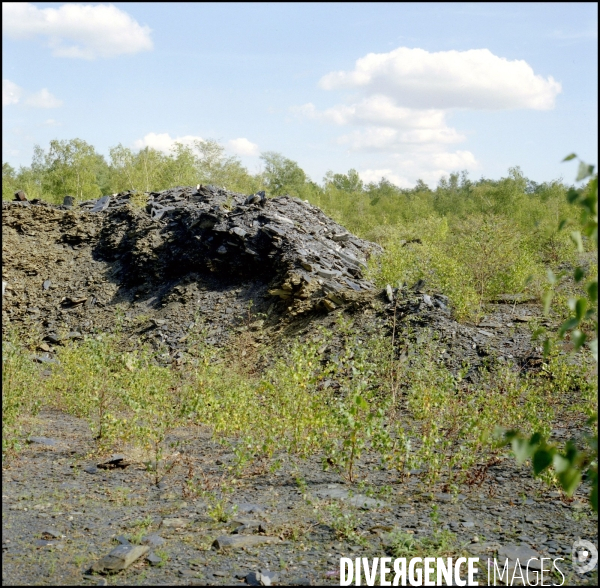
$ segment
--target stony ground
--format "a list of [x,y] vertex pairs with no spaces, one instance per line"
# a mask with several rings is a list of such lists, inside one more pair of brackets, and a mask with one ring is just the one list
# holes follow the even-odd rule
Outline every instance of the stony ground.
[[[528,467],[518,467],[511,458],[492,461],[482,477],[455,496],[422,485],[419,472],[404,478],[378,469],[377,460],[367,455],[360,461],[361,484],[347,485],[336,473],[323,471],[318,458],[293,463],[281,455],[281,467],[275,471],[257,465],[233,483],[230,468],[233,455],[196,426],[176,431],[173,436],[183,442],[181,460],[157,487],[134,455],[123,455],[125,467],[106,469],[97,466],[103,461],[89,458],[95,446],[86,423],[58,412],[47,412],[28,423],[31,442],[3,468],[3,585],[218,585],[257,584],[257,573],[269,577],[263,583],[290,585],[339,584],[339,557],[381,557],[389,553],[390,533],[400,529],[419,541],[449,529],[454,535],[453,552],[487,557],[563,557],[562,568],[570,583],[593,583],[597,575],[577,576],[571,572],[570,558],[573,541],[582,538],[597,544],[597,521],[588,508],[585,484],[571,501],[532,478]],[[129,543],[147,545],[149,550],[127,569],[115,574],[90,573],[91,566],[117,546]],[[229,488],[220,504],[207,498]],[[228,522],[218,522],[218,508],[229,514]],[[355,527],[355,532],[343,534],[348,527]],[[208,494],[193,491],[202,487]]]
[[[58,412],[45,412],[27,422],[22,432],[30,442],[3,464],[3,583],[9,585],[139,584],[144,585],[339,584],[339,557],[380,557],[391,553],[393,534],[403,532],[407,555],[427,555],[426,543],[444,538],[449,553],[505,558],[563,557],[567,583],[594,584],[598,573],[575,576],[570,563],[573,540],[584,539],[597,544],[597,520],[587,507],[585,483],[572,500],[549,489],[508,456],[491,460],[456,497],[443,491],[445,487],[427,487],[421,471],[405,476],[380,469],[377,456],[364,455],[359,465],[361,483],[349,485],[336,472],[324,472],[318,456],[303,462],[279,455],[279,468],[258,464],[234,476],[231,450],[194,425],[174,432],[172,441],[182,441],[177,464],[158,486],[133,450],[107,466],[97,456],[87,423]],[[454,373],[466,362],[472,367],[465,379],[475,381],[479,365],[509,362],[517,369],[538,369],[541,351],[531,340],[532,324],[544,324],[539,307],[523,297],[500,297],[478,324],[457,323],[452,317],[447,298],[423,284],[382,292],[364,279],[360,262],[375,247],[348,234],[319,210],[293,199],[268,200],[203,189],[182,189],[152,196],[146,211],[128,205],[129,195],[87,204],[78,211],[44,205],[3,204],[3,322],[27,337],[42,378],[52,367],[56,349],[67,341],[121,328],[125,345],[149,344],[164,353],[163,361],[185,367],[188,336],[201,325],[206,344],[227,345],[239,335],[253,348],[276,348],[283,342],[310,336],[318,326],[333,330],[342,313],[362,335],[396,332],[399,358],[406,351],[403,345],[418,346],[435,337],[439,340],[442,360]],[[120,544],[124,552],[141,556],[124,571],[107,575],[105,556]],[[579,436],[581,423],[564,422],[552,435],[558,439]],[[323,353],[323,360],[336,353],[336,338]],[[190,246],[193,239],[205,247]]]

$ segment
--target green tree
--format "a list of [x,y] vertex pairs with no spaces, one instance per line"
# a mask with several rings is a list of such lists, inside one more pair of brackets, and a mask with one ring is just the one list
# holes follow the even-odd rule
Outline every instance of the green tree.
[[164,181],[170,187],[194,185],[198,183],[200,176],[198,167],[199,161],[193,147],[176,142],[172,147],[170,155],[165,162],[165,174]]
[[136,157],[132,150],[119,143],[117,146],[111,147],[109,151],[110,159],[110,186],[112,192],[120,192],[126,190],[134,190],[138,189],[137,176],[135,166]]
[[[539,433],[535,433],[529,438],[524,437],[520,431],[515,430],[505,433],[505,439],[511,443],[516,457],[521,462],[531,458],[534,474],[537,475],[552,466],[562,487],[568,495],[572,495],[581,482],[584,472],[591,483],[590,502],[594,510],[598,512],[598,418],[596,413],[587,423],[595,428],[595,433],[587,437],[587,447],[580,450],[573,441],[569,441],[562,452],[553,443],[549,442]],[[558,333],[559,338],[570,332],[572,341],[576,350],[587,343],[597,363],[598,324],[597,315],[598,284],[597,279],[589,281],[582,297],[569,299],[571,315],[560,327]],[[580,161],[576,182],[591,177],[584,190],[570,189],[567,195],[569,203],[579,208],[581,230],[572,231],[571,236],[579,251],[584,252],[583,236],[591,239],[597,252],[598,244],[598,178],[593,166]],[[590,341],[588,335],[581,330],[582,322],[592,320],[594,332],[594,339]],[[574,280],[580,283],[585,276],[585,271],[578,267],[574,270]],[[563,219],[560,224],[561,229],[570,224],[570,219]],[[551,294],[545,300],[546,311],[551,305]],[[563,161],[568,161],[576,158],[576,154],[570,154]],[[550,282],[556,281],[553,273],[549,272]],[[548,340],[545,351],[549,350]]]
[[9,200],[13,198],[15,190],[17,192],[17,174],[14,168],[8,163],[5,161],[2,165],[2,200]]
[[347,174],[333,174],[333,172],[328,172],[324,179],[326,185],[330,184],[337,189],[349,193],[362,192],[364,187],[363,183],[358,173],[355,169],[350,169]]
[[98,197],[102,195],[98,180],[99,171],[107,165],[103,157],[96,152],[93,146],[80,139],[62,140],[51,140],[49,150],[44,159],[44,169],[42,187],[46,196],[51,196],[54,201],[61,202],[64,196],[68,194],[73,196],[78,200],[84,200]]
[[288,194],[302,197],[307,180],[307,176],[297,163],[276,152],[264,152],[260,158],[265,163],[264,178],[266,187],[273,196]]

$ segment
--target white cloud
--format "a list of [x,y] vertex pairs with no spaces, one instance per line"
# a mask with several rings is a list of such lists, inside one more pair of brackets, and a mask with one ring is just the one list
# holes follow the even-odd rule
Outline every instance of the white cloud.
[[130,15],[113,5],[97,5],[65,4],[57,8],[39,8],[30,3],[4,2],[2,6],[3,34],[14,39],[30,39],[38,36],[43,37],[55,56],[72,58],[91,59],[98,57],[108,58],[123,54],[131,54],[152,49],[153,45],[150,35],[151,31],[149,27],[138,24]]
[[454,129],[445,127],[435,129],[415,129],[403,131],[388,127],[367,127],[363,130],[353,132],[339,137],[338,144],[348,145],[352,151],[363,151],[372,152],[376,151],[391,152],[403,151],[435,145],[441,146],[462,141],[466,138]]
[[22,103],[28,106],[36,108],[56,108],[61,106],[63,102],[50,93],[46,88],[34,93],[28,92],[13,82],[7,79],[3,79],[2,83],[3,97],[3,106],[7,106]]
[[232,152],[238,155],[245,156],[255,156],[259,155],[259,146],[245,138],[238,138],[229,141],[228,144]]
[[349,128],[337,140],[338,144],[346,146],[349,151],[378,154],[377,164],[361,172],[364,181],[378,181],[382,176],[400,186],[410,185],[420,178],[431,184],[437,183],[441,176],[460,170],[474,170],[479,166],[475,155],[466,149],[454,151],[451,146],[467,140],[465,135],[447,123],[448,114],[455,110],[476,110],[521,109],[548,110],[554,108],[556,96],[561,92],[561,85],[550,76],[545,78],[535,73],[529,64],[522,60],[511,61],[493,54],[487,49],[435,52],[401,47],[388,53],[371,53],[357,60],[352,70],[332,72],[322,77],[318,85],[325,90],[353,89],[352,102],[320,110],[310,103],[291,109],[305,118]]
[[389,167],[397,174],[408,179],[413,185],[419,178],[432,187],[436,185],[440,178],[454,172],[465,170],[474,172],[481,166],[472,152],[465,150],[460,150],[452,152],[440,150],[435,151],[435,147],[430,150],[422,150],[409,153],[392,155],[388,161]]
[[43,89],[39,91],[29,95],[25,101],[26,105],[38,108],[55,108],[59,107],[63,104],[62,100],[58,99],[53,95],[44,87]]
[[522,60],[509,60],[496,56],[486,49],[477,49],[465,51],[445,51],[433,53],[424,50],[401,47],[388,53],[379,54],[371,53],[357,60],[353,70],[333,72],[326,75],[320,80],[320,86],[326,90],[357,88],[368,94],[383,94],[393,99],[400,106],[422,109],[436,108],[497,109],[524,109],[547,110],[553,108],[557,94],[561,92],[561,85],[550,76],[546,79],[534,73],[530,65]]
[[358,173],[361,179],[365,184],[372,183],[378,183],[383,178],[401,188],[410,188],[413,184],[407,179],[395,173],[390,169],[367,169]]
[[416,109],[397,106],[392,98],[384,95],[372,95],[358,103],[350,105],[338,105],[319,113],[313,104],[309,103],[296,109],[301,114],[310,118],[319,119],[341,125],[357,125],[366,124],[391,126],[399,128],[435,128],[444,125],[445,111],[438,109]]
[[13,82],[7,79],[2,79],[2,105],[5,106],[16,104],[20,101],[20,99],[23,94],[23,89]]
[[381,95],[374,95],[352,105],[338,105],[320,112],[310,103],[294,109],[300,114],[313,119],[336,124],[340,126],[357,126],[361,129],[338,137],[338,143],[346,145],[353,151],[386,151],[390,152],[409,149],[430,144],[445,145],[464,141],[466,137],[447,125],[445,120],[446,112],[439,109],[421,110],[397,106],[391,98]]
[[204,142],[204,139],[200,138],[202,137],[189,135],[173,138],[167,133],[162,133],[158,134],[152,132],[145,135],[143,139],[136,140],[133,146],[137,149],[141,149],[148,147],[161,151],[168,154],[175,143],[180,143],[186,146],[193,147],[196,141]]
[[52,127],[57,126],[61,126],[61,123],[57,121],[54,119],[48,119],[42,124],[45,126]]
[[406,188],[414,186],[419,178],[432,187],[436,185],[440,178],[454,172],[461,170],[473,171],[479,169],[479,164],[473,154],[468,151],[445,152],[441,151],[437,152],[418,151],[413,153],[395,154],[387,159],[387,167],[382,169],[366,169],[358,173],[365,183],[378,182],[383,176],[392,183],[402,188]]

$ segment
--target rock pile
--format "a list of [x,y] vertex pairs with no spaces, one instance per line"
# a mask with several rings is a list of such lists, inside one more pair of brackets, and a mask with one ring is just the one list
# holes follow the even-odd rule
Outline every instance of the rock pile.
[[181,359],[198,330],[208,344],[225,345],[233,334],[251,333],[251,347],[277,343],[279,336],[306,334],[318,325],[334,330],[339,308],[354,314],[354,326],[363,338],[401,328],[413,333],[415,347],[435,336],[444,348],[443,362],[455,372],[468,362],[472,372],[493,357],[527,366],[532,362],[531,335],[525,325],[535,311],[520,300],[521,311],[515,314],[515,304],[498,303],[480,326],[457,323],[452,317],[448,299],[440,293],[428,292],[421,281],[410,288],[379,290],[362,275],[368,258],[381,250],[378,245],[356,238],[310,203],[287,196],[266,199],[264,192],[246,196],[210,186],[196,186],[143,194],[126,192],[75,205],[70,197],[59,207],[39,201],[28,201],[22,192],[14,202],[3,202],[3,330],[8,326],[26,335],[42,354],[34,356],[37,362],[53,363],[53,349],[68,340],[119,329],[126,340],[147,342],[164,352],[165,362]]
[[107,218],[99,237],[99,250],[108,260],[122,256],[127,281],[132,284],[181,277],[190,273],[208,271],[218,275],[242,278],[260,278],[269,283],[269,294],[288,303],[290,312],[297,313],[319,308],[331,310],[354,298],[354,294],[373,290],[374,285],[364,279],[362,272],[370,255],[380,249],[377,245],[358,239],[328,217],[319,209],[299,199],[286,196],[267,199],[263,191],[246,197],[210,186],[195,188],[177,188],[147,195],[147,202],[142,209],[130,205],[133,194],[125,193],[81,204],[81,209],[95,213],[103,211]]
[[81,338],[83,334],[111,330],[116,323],[114,308],[126,309],[120,323],[134,323],[148,338],[157,338],[176,350],[192,324],[200,321],[208,326],[209,343],[224,341],[231,326],[238,324],[250,306],[268,322],[315,313],[325,314],[341,306],[359,305],[376,295],[374,285],[362,276],[368,257],[381,248],[354,236],[307,202],[287,196],[267,198],[263,192],[248,196],[209,186],[175,188],[158,193],[140,194],[126,192],[75,205],[68,198],[61,207],[27,199],[3,203],[3,317],[7,323],[23,327],[50,347],[70,338]]

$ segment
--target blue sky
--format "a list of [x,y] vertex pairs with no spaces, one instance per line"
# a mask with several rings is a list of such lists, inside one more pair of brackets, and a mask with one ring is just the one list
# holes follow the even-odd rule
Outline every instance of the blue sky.
[[367,182],[384,176],[400,186],[412,186],[420,177],[433,186],[443,174],[468,169],[472,177],[498,178],[518,164],[527,176],[538,182],[564,177],[569,183],[575,174],[574,164],[560,164],[561,159],[573,150],[589,163],[597,164],[597,12],[597,3],[421,4],[235,4],[119,3],[115,4],[3,3],[3,159],[14,166],[30,164],[34,143],[46,149],[51,139],[83,138],[107,156],[109,148],[119,143],[134,148],[147,145],[167,151],[174,140],[217,139],[253,172],[260,170],[260,152],[277,151],[298,162],[313,180],[320,182],[327,171],[344,172],[354,167]]

